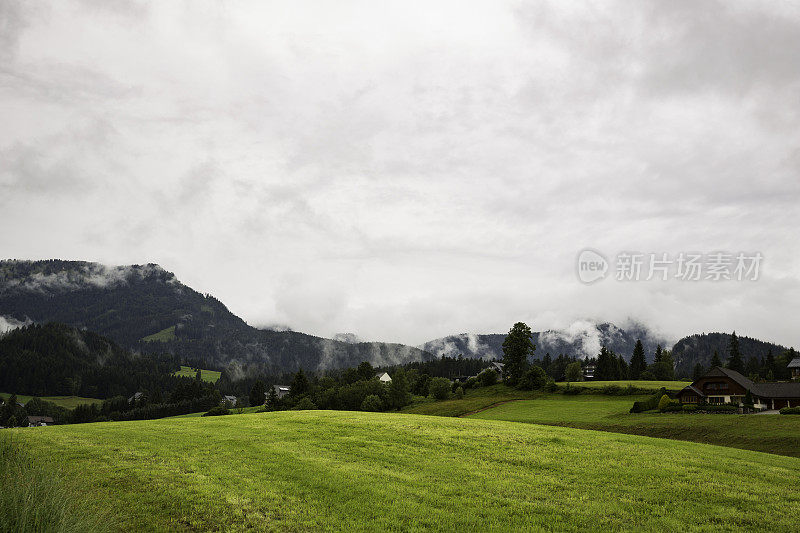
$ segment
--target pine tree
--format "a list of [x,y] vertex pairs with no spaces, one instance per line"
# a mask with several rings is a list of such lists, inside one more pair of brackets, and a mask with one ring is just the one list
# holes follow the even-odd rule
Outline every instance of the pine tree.
[[278,407],[279,399],[274,385],[268,389],[269,390],[267,398],[266,405],[269,410],[276,410]]
[[692,377],[693,381],[697,381],[699,379],[705,374],[705,370],[702,364],[698,363],[694,366]]
[[647,367],[643,346],[640,340],[637,339],[631,360],[629,370],[630,379],[634,380],[638,380],[641,374]]
[[662,361],[662,357],[663,353],[662,348],[660,344],[658,344],[655,352],[654,357],[653,363],[657,363]]
[[505,377],[508,383],[512,385],[516,385],[522,377],[527,369],[528,365],[528,357],[534,355],[535,348],[532,342],[532,333],[530,327],[524,323],[518,322],[511,328],[502,345],[504,355],[503,360]]
[[409,386],[405,371],[402,369],[398,369],[393,377],[389,385],[388,396],[388,406],[391,408],[400,409],[411,402],[412,398],[409,390]]
[[290,387],[290,391],[291,395],[295,396],[299,396],[304,394],[308,392],[309,386],[309,382],[301,367],[294,376],[293,380]]
[[266,387],[263,381],[259,379],[254,384],[249,393],[249,402],[250,406],[259,406],[264,404],[266,399],[265,395],[266,391]]
[[617,374],[616,379],[625,380],[629,379],[629,366],[621,354],[617,358]]
[[735,331],[734,331],[731,336],[729,344],[729,357],[727,367],[730,369],[741,373],[744,369],[744,364],[740,353],[739,352],[739,343]]
[[712,368],[717,367],[721,367],[722,365],[718,352],[715,349],[711,362],[711,366]]
[[595,374],[595,379],[601,381],[616,379],[617,367],[616,359],[611,351],[610,351],[603,345],[597,359]]

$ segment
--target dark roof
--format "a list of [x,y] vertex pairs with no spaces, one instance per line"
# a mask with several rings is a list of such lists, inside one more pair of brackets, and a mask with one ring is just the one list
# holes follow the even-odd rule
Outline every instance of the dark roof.
[[788,368],[800,368],[800,357],[797,357],[791,360],[788,364]]
[[685,392],[683,391],[688,391],[693,392],[697,394],[702,397],[705,397],[705,394],[693,385],[690,385],[681,390],[679,394]]
[[751,391],[752,394],[760,397],[771,398],[800,398],[800,383],[781,382],[777,383],[755,383],[738,372],[733,370],[721,367],[714,367],[702,377],[728,377],[746,389]]

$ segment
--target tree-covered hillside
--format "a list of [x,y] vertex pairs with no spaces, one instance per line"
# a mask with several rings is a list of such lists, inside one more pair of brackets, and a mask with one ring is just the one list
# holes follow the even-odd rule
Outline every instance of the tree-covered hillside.
[[[715,351],[723,364],[727,364],[731,335],[727,333],[703,333],[685,337],[679,340],[673,348],[672,353],[676,366],[676,374],[681,375],[691,376],[695,366],[699,364],[706,368],[710,367]],[[787,361],[782,361],[787,348],[777,344],[743,336],[738,336],[739,346],[739,351],[745,364],[752,358],[756,359],[761,367],[762,359],[765,365],[771,356],[775,361],[771,368],[775,379],[781,379],[788,378]],[[745,374],[750,375],[750,371],[745,370]]]
[[170,376],[177,366],[176,361],[170,356],[155,356],[135,355],[99,335],[60,324],[31,325],[16,329],[0,336],[0,391],[21,393],[38,396],[66,395],[99,398],[107,398],[117,395],[126,396],[140,390],[169,389],[176,378]]
[[90,262],[53,260],[39,261],[0,261],[0,316],[10,317],[18,321],[59,322],[98,332],[129,348],[146,353],[168,352],[177,355],[183,362],[207,368],[228,368],[233,376],[242,374],[278,374],[304,368],[311,371],[354,366],[365,360],[379,366],[431,359],[431,355],[417,348],[389,343],[347,343],[289,331],[259,330],[248,325],[212,296],[202,294],[179,282],[173,274],[154,264],[110,267]]

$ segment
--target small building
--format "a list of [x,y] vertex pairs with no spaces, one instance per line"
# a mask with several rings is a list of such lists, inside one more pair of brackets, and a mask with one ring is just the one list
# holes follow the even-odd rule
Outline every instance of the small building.
[[224,395],[222,399],[221,403],[229,405],[231,407],[235,407],[237,403],[237,399],[236,396],[230,395]]
[[139,401],[143,398],[144,394],[144,393],[140,392],[136,392],[130,397],[127,400],[129,404],[132,404]]
[[678,393],[677,398],[683,403],[736,404],[741,405],[745,396],[749,390],[753,400],[754,406],[759,409],[777,409],[800,406],[800,383],[781,382],[763,383],[756,383],[736,371],[721,367],[715,367]]
[[583,376],[584,380],[590,380],[594,379],[595,375],[596,367],[596,363],[593,361],[589,361],[583,368]]
[[791,375],[792,379],[800,379],[800,357],[797,357],[791,360],[787,366],[791,371]]
[[378,372],[380,373],[376,373],[376,378],[381,382],[387,384],[385,383],[389,383],[393,380],[387,372]]
[[504,376],[504,363],[494,361],[490,363],[489,369],[496,371],[501,378]]
[[28,427],[38,427],[51,425],[55,424],[53,418],[46,416],[27,416]]
[[[291,392],[291,387],[287,385],[274,385],[273,388],[278,399],[282,399]],[[265,393],[265,395],[268,399],[268,393]]]

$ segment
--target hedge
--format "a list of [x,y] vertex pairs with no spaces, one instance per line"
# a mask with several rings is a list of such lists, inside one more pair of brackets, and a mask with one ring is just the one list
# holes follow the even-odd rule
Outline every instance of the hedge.
[[779,413],[783,415],[800,415],[800,407],[787,407],[780,409]]
[[666,389],[663,386],[659,391],[649,398],[650,399],[635,402],[630,410],[631,413],[637,413],[656,409],[661,398],[666,393]]

